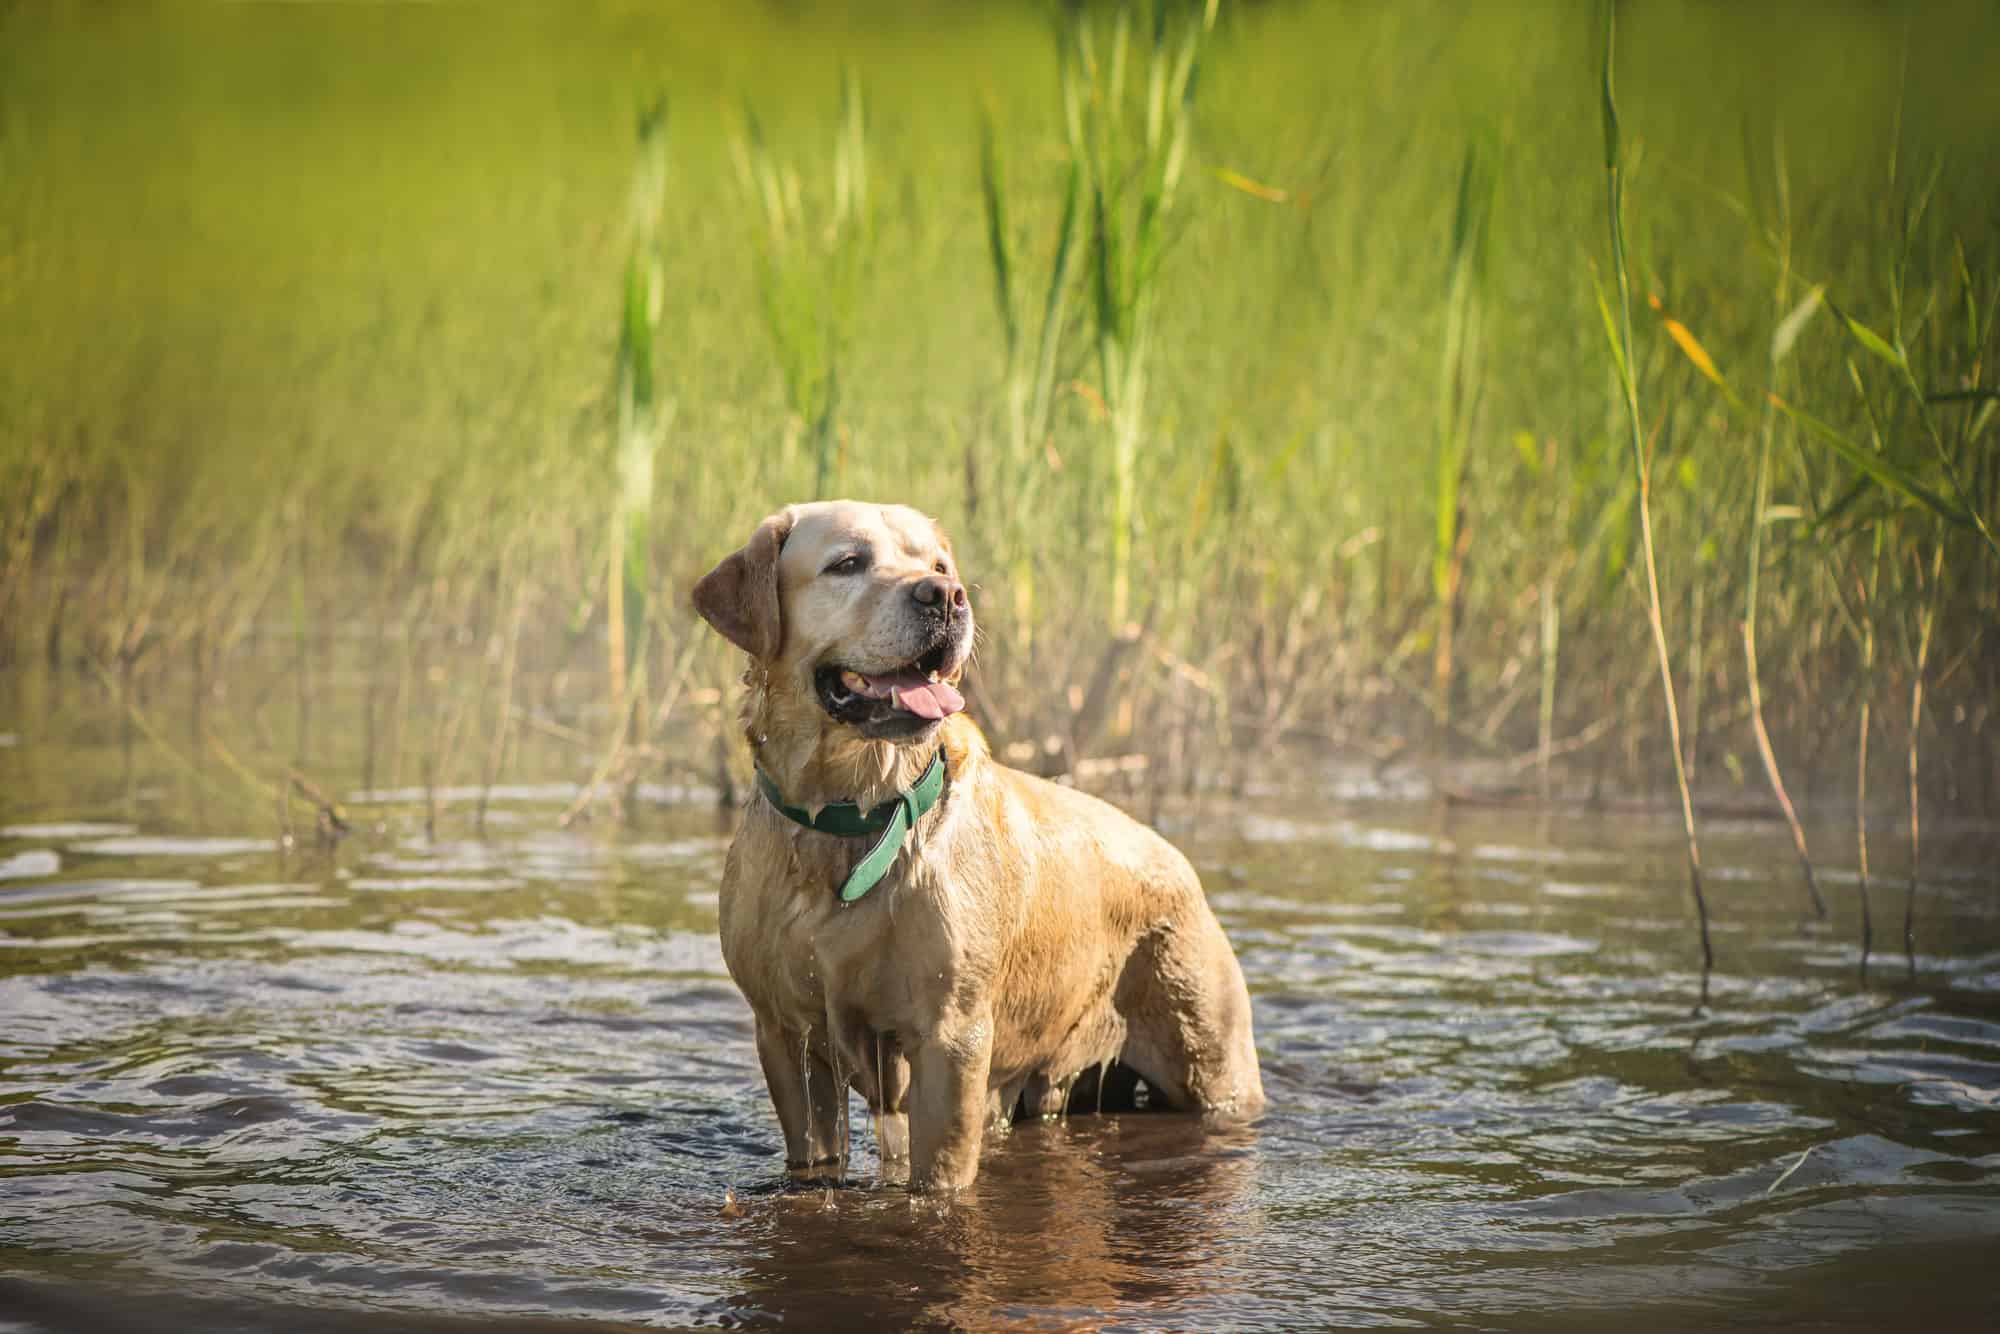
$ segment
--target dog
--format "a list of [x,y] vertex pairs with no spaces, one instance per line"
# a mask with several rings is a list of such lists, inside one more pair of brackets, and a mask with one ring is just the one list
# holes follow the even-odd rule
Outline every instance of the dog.
[[718,911],[726,966],[753,1009],[756,1049],[785,1140],[788,1173],[806,1180],[845,1170],[847,1088],[868,1102],[885,1165],[918,1191],[952,1191],[974,1182],[987,1124],[1063,1112],[1083,1081],[1103,1095],[1119,1071],[1144,1082],[1151,1101],[1221,1122],[1252,1120],[1265,1104],[1249,999],[1240,966],[1187,859],[1162,838],[1104,801],[997,763],[965,708],[960,688],[974,641],[974,616],[948,540],[933,520],[908,507],[839,501],[792,505],[772,515],[693,587],[693,606],[709,625],[749,655],[742,719],[758,778],[725,861]]

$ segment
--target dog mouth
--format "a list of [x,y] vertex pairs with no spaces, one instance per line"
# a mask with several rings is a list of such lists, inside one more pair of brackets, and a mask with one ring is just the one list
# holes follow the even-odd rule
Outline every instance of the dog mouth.
[[834,663],[821,666],[815,673],[816,692],[824,711],[836,721],[856,725],[867,735],[891,738],[919,733],[963,710],[966,702],[957,687],[942,677],[952,662],[952,640],[947,636],[920,657],[894,670],[866,673]]

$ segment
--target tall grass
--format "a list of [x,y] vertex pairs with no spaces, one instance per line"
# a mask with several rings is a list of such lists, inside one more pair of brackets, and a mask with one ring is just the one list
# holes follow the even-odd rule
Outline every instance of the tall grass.
[[782,160],[768,141],[755,108],[746,108],[744,137],[737,142],[738,175],[762,214],[763,229],[756,234],[757,278],[765,326],[782,374],[788,405],[807,439],[813,472],[812,497],[825,498],[839,473],[837,416],[841,402],[843,365],[853,333],[854,307],[872,232],[863,103],[857,76],[848,68],[840,84],[840,114],[830,159],[830,182],[808,199],[799,168]]
[[[1011,222],[1005,157],[991,107],[984,108],[980,124],[980,179],[990,263],[1004,349],[1003,378],[1006,425],[992,546],[1013,554],[1007,572],[1018,651],[1032,659],[1037,616],[1031,536],[1053,446],[1051,426],[1056,400],[1057,376],[1085,241],[1085,164],[1082,149],[1082,96],[1073,40],[1063,40],[1060,49],[1065,156],[1061,209],[1052,232],[1032,348],[1025,334],[1024,296],[1017,291],[1027,277],[1026,254]],[[968,479],[977,475],[976,465],[967,467]]]
[[[1778,517],[1809,517],[1807,555],[1859,660],[1855,819],[1860,882],[1861,972],[1864,978],[1874,938],[1867,851],[1868,755],[1876,677],[1876,629],[1885,538],[1897,531],[1916,578],[1915,644],[1909,651],[1912,686],[1906,735],[1910,868],[1903,918],[1907,969],[1915,971],[1913,920],[1921,826],[1919,768],[1926,675],[1945,547],[1956,544],[1984,582],[2000,571],[1989,512],[2000,504],[2000,489],[1977,480],[1992,465],[1976,446],[1993,415],[1967,414],[1949,430],[1939,425],[1940,404],[1993,404],[1994,395],[1982,388],[2000,281],[1989,298],[1968,262],[1962,235],[1949,242],[1954,271],[1928,273],[1920,304],[1913,303],[1914,257],[1941,171],[1938,162],[1914,187],[1902,178],[1901,101],[1888,156],[1889,215],[1883,268],[1890,320],[1886,337],[1843,308],[1820,281],[1787,311],[1792,270],[1790,220],[1782,151],[1777,156],[1775,223],[1767,238],[1777,269],[1777,310],[1758,431],[1758,460],[1749,531],[1743,636],[1752,734],[1799,859],[1813,907],[1826,916],[1800,822],[1786,789],[1764,720],[1756,637],[1763,533]],[[1805,325],[1824,304],[1846,340],[1845,376],[1858,402],[1866,437],[1823,422],[1779,395],[1779,371]],[[1794,425],[1801,450],[1818,447],[1843,464],[1830,502],[1810,496],[1804,513],[1768,506],[1771,441],[1779,413]],[[1667,332],[1738,416],[1747,416],[1745,401],[1686,326],[1668,318]],[[1948,293],[1957,297],[1959,321],[1938,317]],[[1865,374],[1860,362],[1888,366],[1889,384]],[[1912,336],[1921,332],[1928,365],[1913,360]],[[1923,576],[1919,552],[1931,550],[1929,575]],[[1963,388],[1925,390],[1924,383],[1959,383]],[[1866,574],[1857,548],[1866,545]]]
[[[1972,4],[1912,23],[1906,95],[1897,17],[1857,2],[1782,12],[1666,2],[1620,13],[1621,180],[1643,183],[1624,225],[1618,347],[1646,417],[1634,438],[1625,386],[1604,393],[1601,321],[1579,256],[1604,250],[1597,33],[1587,6],[1176,6],[1067,9],[891,14],[864,28],[817,10],[423,9],[19,10],[0,24],[0,644],[9,688],[41,672],[88,683],[73,707],[120,708],[91,663],[152,711],[164,680],[200,656],[209,736],[272,780],[291,759],[396,785],[541,761],[589,778],[601,764],[615,662],[653,735],[612,770],[711,781],[735,664],[685,617],[678,592],[776,503],[834,492],[910,500],[943,517],[979,586],[981,703],[999,746],[1022,761],[1182,790],[1236,781],[1286,745],[1393,768],[1448,706],[1453,744],[1503,782],[1532,768],[1551,800],[1619,784],[1662,793],[1660,643],[1633,600],[1659,607],[1701,782],[1691,800],[1761,793],[1757,713],[1805,822],[1871,801],[1872,865],[1901,865],[1915,819],[2000,800],[1993,351],[2000,264],[2000,111],[1974,94],[2000,19]],[[673,186],[658,202],[659,282],[632,243],[635,101],[674,88]],[[1740,152],[1790,129],[1789,286],[1772,239],[1771,170]],[[350,730],[352,623],[389,663]],[[649,488],[631,445],[647,375],[656,427],[675,412]],[[278,645],[298,671],[267,697],[244,674]],[[1734,608],[1755,617],[1757,702]],[[1505,204],[1471,227],[1489,187],[1505,157]],[[85,69],[120,97],[73,97]]]

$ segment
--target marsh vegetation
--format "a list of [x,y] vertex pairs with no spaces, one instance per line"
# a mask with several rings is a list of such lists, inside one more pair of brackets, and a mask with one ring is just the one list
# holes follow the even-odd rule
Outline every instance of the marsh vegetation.
[[[974,706],[1003,753],[1034,768],[1130,782],[1142,800],[1243,786],[1272,755],[1337,755],[1417,769],[1469,800],[1667,797],[1682,772],[1690,845],[1704,803],[1845,810],[1868,888],[1867,831],[1897,830],[1911,863],[1873,869],[1914,886],[1923,819],[2000,803],[2000,338],[2000,103],[1984,93],[2000,21],[1988,6],[1640,4],[1621,11],[1611,46],[1595,5],[1209,5],[871,15],[672,9],[9,8],[0,19],[0,654],[20,728],[49,692],[113,721],[217,799],[304,806],[336,833],[342,787],[422,787],[433,819],[483,818],[484,801],[447,802],[518,772],[524,732],[582,785],[569,817],[614,805],[649,776],[738,787],[745,761],[726,741],[736,662],[686,614],[684,588],[777,502],[826,494],[905,500],[942,516],[981,587]],[[283,658],[285,687],[228,693],[246,660]]]

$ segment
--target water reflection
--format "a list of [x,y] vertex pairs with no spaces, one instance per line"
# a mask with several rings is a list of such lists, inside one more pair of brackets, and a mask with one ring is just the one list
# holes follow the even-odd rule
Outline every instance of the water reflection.
[[789,1193],[752,1199],[731,1243],[745,1282],[727,1305],[744,1318],[810,1325],[828,1318],[830,1302],[854,1324],[898,1328],[924,1323],[970,1328],[1035,1321],[1086,1321],[1119,1309],[1183,1309],[1195,1301],[1227,1308],[1246,1298],[1255,1267],[1244,1262],[1260,1226],[1255,1205],[1256,1133],[1245,1129],[1210,1138],[1178,1118],[1131,1116],[1016,1126],[974,1190],[951,1206],[915,1200],[889,1189]]
[[854,1183],[836,1190],[787,1191],[743,1007],[715,948],[713,887],[727,835],[702,808],[657,807],[633,835],[553,831],[556,807],[523,799],[486,839],[422,839],[421,816],[384,809],[333,856],[284,860],[256,832],[37,822],[0,829],[0,1272],[15,1275],[0,1297],[56,1327],[135,1327],[171,1308],[190,1326],[236,1322],[370,1326],[382,1311],[677,1324],[1264,1328],[1457,1320],[1584,1324],[1594,1312],[1669,1328],[1753,1316],[1867,1325],[1901,1308],[1841,1268],[1902,1266],[1944,1324],[1973,1309],[1934,1262],[2000,1232],[2000,900],[1976,859],[1958,858],[1925,883],[1920,985],[1856,985],[1855,880],[1829,867],[1834,923],[1802,928],[1782,846],[1754,827],[1710,841],[1721,966],[1707,1015],[1688,1014],[1697,979],[1672,826],[1559,820],[1531,830],[1510,816],[1398,809],[1224,814],[1175,830],[1201,866],[1251,981],[1273,1110],[1255,1126],[1209,1137],[1174,1117],[1131,1115],[1018,1126],[992,1145],[976,1191],[947,1206],[880,1185],[859,1109]]

